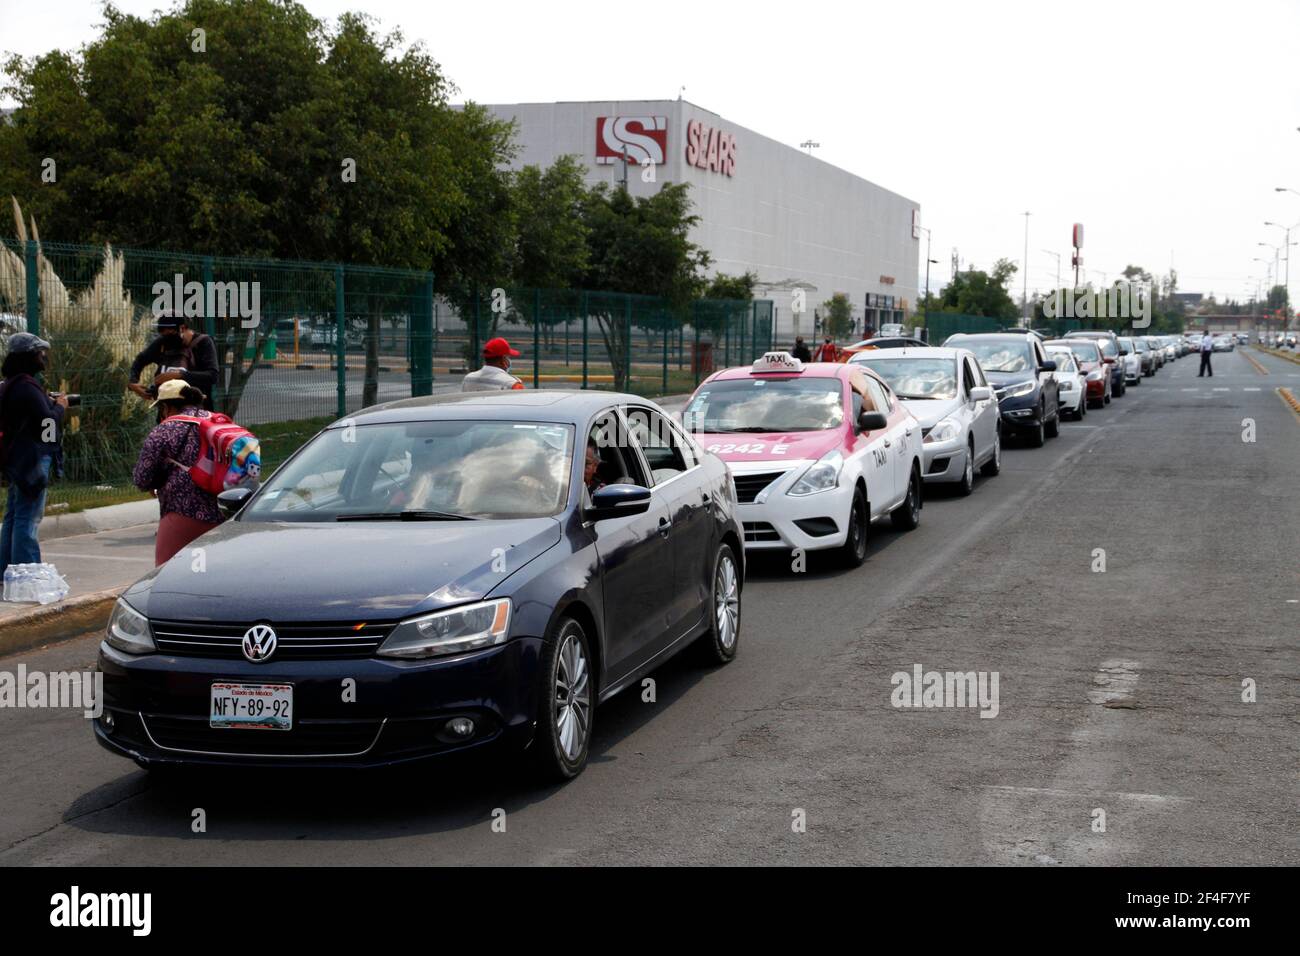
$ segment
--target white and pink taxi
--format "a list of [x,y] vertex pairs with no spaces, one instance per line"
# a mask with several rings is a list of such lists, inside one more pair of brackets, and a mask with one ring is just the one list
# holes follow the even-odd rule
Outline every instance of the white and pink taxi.
[[747,549],[836,549],[845,564],[856,567],[866,559],[869,522],[889,514],[896,528],[911,529],[918,525],[922,503],[922,440],[920,424],[878,375],[859,365],[832,363],[803,363],[785,352],[769,352],[751,366],[717,371],[698,386],[682,414],[683,423],[703,448],[720,456],[732,470]]

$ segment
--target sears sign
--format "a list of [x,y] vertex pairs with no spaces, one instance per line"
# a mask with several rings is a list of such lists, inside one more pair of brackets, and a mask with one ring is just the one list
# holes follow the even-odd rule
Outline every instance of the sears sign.
[[662,116],[635,116],[631,117],[598,117],[596,129],[596,152],[595,163],[600,164],[611,164],[623,161],[625,154],[627,161],[639,165],[653,164],[658,165],[665,163],[667,147],[667,118]]
[[736,153],[736,145],[734,136],[715,127],[710,127],[699,121],[693,120],[687,123],[685,159],[688,164],[704,169],[721,173],[729,177],[734,173]]

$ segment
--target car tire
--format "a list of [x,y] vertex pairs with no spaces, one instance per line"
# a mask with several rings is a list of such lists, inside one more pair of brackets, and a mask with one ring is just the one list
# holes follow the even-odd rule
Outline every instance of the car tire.
[[870,513],[866,497],[862,488],[858,486],[855,490],[848,519],[846,540],[838,552],[839,563],[846,568],[860,567],[866,561],[870,522]]
[[902,503],[891,512],[891,521],[898,530],[913,530],[919,525],[922,502],[921,480],[918,470],[914,467],[910,474],[907,495]]
[[1057,411],[1050,422],[1044,424],[1044,432],[1046,437],[1051,438],[1058,437],[1060,428],[1060,410],[1058,405]]
[[995,438],[994,451],[992,456],[989,460],[985,462],[981,468],[981,474],[987,477],[992,477],[999,474],[1001,466],[1001,429],[995,430]]
[[1088,403],[1085,397],[1080,403],[1079,407],[1076,414],[1078,420],[1082,421],[1085,416],[1087,415]]
[[714,560],[710,601],[711,625],[696,641],[697,655],[701,663],[711,666],[724,665],[734,659],[737,653],[741,618],[741,586],[740,571],[732,548],[724,544],[718,550]]
[[958,493],[962,496],[968,496],[973,492],[974,482],[974,446],[973,440],[968,443],[965,465],[962,478],[958,486]]
[[552,636],[545,642],[540,664],[539,695],[535,737],[530,748],[534,773],[544,783],[558,783],[568,781],[579,775],[586,766],[592,732],[595,703],[594,686],[591,676],[591,655],[587,636],[579,623],[571,617],[561,617],[555,624]]
[[1039,448],[1043,447],[1045,443],[1045,426],[1040,416],[1039,424],[1031,431],[1027,431],[1028,442],[1030,447]]

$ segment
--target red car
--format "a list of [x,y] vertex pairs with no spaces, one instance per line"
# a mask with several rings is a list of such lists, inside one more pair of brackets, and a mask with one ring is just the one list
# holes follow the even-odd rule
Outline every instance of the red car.
[[1090,407],[1101,407],[1111,402],[1112,379],[1110,363],[1103,355],[1097,342],[1090,339],[1068,338],[1049,341],[1045,345],[1067,347],[1072,351],[1086,380],[1086,399]]

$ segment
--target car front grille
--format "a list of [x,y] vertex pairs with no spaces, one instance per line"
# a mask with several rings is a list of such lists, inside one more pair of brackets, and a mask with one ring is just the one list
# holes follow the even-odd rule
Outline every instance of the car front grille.
[[[272,660],[330,660],[367,658],[372,656],[394,627],[394,623],[335,623],[285,624],[268,622],[276,633],[277,643]],[[242,644],[243,635],[254,622],[236,624],[153,620],[151,624],[156,645],[160,652],[172,655],[221,659],[238,659],[243,657]]]
[[170,750],[218,755],[329,757],[356,756],[369,751],[375,744],[384,725],[384,720],[317,720],[296,722],[290,731],[210,728],[207,717],[181,717],[152,714],[140,714],[149,738],[159,747]]
[[752,503],[763,490],[776,480],[784,475],[785,471],[778,471],[734,476],[738,503]]
[[779,534],[769,522],[743,522],[743,530],[746,543],[769,542],[777,542],[781,540]]

